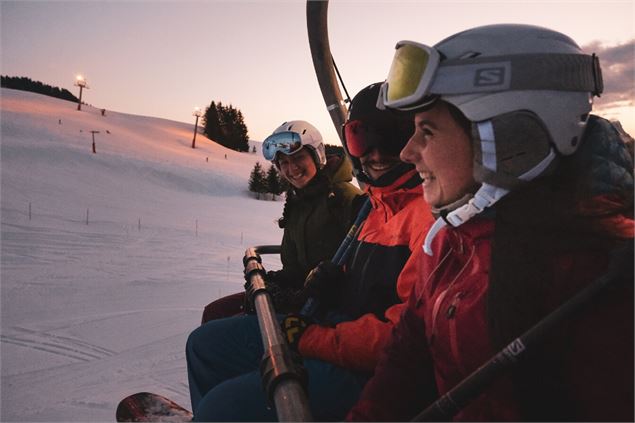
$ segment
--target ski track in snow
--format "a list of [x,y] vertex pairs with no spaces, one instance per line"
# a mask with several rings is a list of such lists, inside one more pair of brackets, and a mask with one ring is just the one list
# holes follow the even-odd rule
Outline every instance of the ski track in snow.
[[[188,333],[199,325],[203,306],[215,298],[243,290],[242,255],[249,245],[279,244],[282,232],[273,222],[282,212],[282,201],[257,201],[245,193],[249,174],[256,160],[265,163],[260,155],[229,151],[199,135],[195,151],[189,147],[193,125],[113,112],[104,117],[89,105],[78,113],[72,103],[39,95],[2,88],[1,178],[1,315],[0,350],[1,378],[0,421],[113,421],[118,401],[137,391],[154,391],[190,408],[184,348]],[[263,262],[268,270],[280,268],[279,258],[265,255]],[[90,154],[90,130],[99,130],[96,155]]]
[[80,361],[91,361],[91,359],[98,359],[114,355],[115,352],[97,345],[80,340],[64,336],[60,336],[44,332],[40,332],[20,327],[14,327],[9,329],[17,334],[13,335],[0,335],[0,341],[29,348],[76,359]]

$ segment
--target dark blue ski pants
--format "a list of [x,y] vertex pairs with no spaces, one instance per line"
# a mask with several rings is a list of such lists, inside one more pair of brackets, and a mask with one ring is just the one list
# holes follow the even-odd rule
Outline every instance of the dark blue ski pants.
[[[264,351],[256,315],[244,315],[211,321],[199,327],[190,334],[186,348],[187,366],[190,392],[195,421],[277,421],[274,408],[268,404],[261,382],[259,366]],[[304,359],[304,365],[308,373],[308,391],[311,410],[313,417],[316,421],[341,421],[358,398],[368,377],[319,360]]]

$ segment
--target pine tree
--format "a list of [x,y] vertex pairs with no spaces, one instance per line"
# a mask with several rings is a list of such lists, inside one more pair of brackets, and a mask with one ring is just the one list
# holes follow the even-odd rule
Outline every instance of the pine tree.
[[258,199],[260,199],[260,194],[267,192],[266,176],[261,164],[257,161],[250,175],[249,182],[249,190],[258,194]]
[[210,139],[215,141],[220,142],[220,134],[221,134],[218,109],[214,101],[212,101],[210,105],[206,110],[205,114],[203,118],[204,134]]
[[207,137],[228,148],[238,151],[245,152],[249,152],[248,134],[248,130],[241,111],[231,105],[225,107],[221,102],[215,103],[213,100],[207,109],[203,120],[204,132]]
[[238,150],[237,135],[237,111],[231,104],[223,110],[223,118],[226,125],[226,132],[225,145],[229,148],[234,150]]
[[33,92],[74,102],[79,100],[66,89],[62,89],[45,84],[40,81],[34,81],[26,77],[11,77],[2,75],[0,78],[0,85],[7,88]]
[[248,130],[246,124],[245,124],[243,115],[241,111],[237,110],[236,118],[235,135],[235,141],[237,150],[243,152],[249,152],[249,145]]
[[231,130],[230,126],[231,122],[228,115],[229,113],[229,108],[225,106],[224,107],[220,101],[217,107],[218,112],[219,120],[220,133],[218,142],[225,147],[232,148],[229,139],[231,135]]
[[273,200],[276,200],[276,195],[280,195],[284,191],[281,179],[279,174],[275,166],[276,165],[271,165],[268,170],[266,175],[266,179],[267,191],[273,195]]

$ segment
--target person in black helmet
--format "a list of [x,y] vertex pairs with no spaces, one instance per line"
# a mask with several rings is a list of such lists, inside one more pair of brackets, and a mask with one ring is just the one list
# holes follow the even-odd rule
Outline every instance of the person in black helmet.
[[[379,91],[379,84],[371,84],[353,98],[344,129],[345,146],[353,162],[357,178],[365,183],[372,208],[357,237],[356,244],[345,265],[341,268],[328,261],[322,262],[310,273],[305,282],[304,295],[318,300],[321,307],[312,319],[294,315],[280,315],[284,333],[292,349],[299,352],[308,375],[308,395],[313,417],[318,421],[341,420],[355,401],[378,360],[379,352],[388,340],[392,328],[396,323],[416,277],[415,256],[420,250],[426,228],[433,219],[421,219],[419,210],[428,208],[422,197],[421,179],[413,167],[399,161],[399,152],[413,133],[412,123],[388,111],[380,111],[375,107]],[[251,316],[221,320],[214,325],[201,328],[206,334],[191,335],[186,348],[191,392],[195,421],[261,421],[276,420],[275,411],[268,407],[258,368],[263,352],[256,320]]]

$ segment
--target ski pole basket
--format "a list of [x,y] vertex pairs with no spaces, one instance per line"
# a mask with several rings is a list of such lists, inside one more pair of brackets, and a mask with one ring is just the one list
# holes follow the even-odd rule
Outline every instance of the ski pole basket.
[[248,248],[243,259],[245,267],[245,277],[250,285],[264,349],[264,353],[261,365],[261,371],[264,389],[270,401],[274,404],[279,421],[291,421],[306,422],[313,421],[310,411],[307,395],[303,382],[303,367],[296,362],[288,345],[285,341],[269,294],[265,287],[264,277],[265,273],[259,254],[274,253],[279,253],[280,246],[260,246]]

